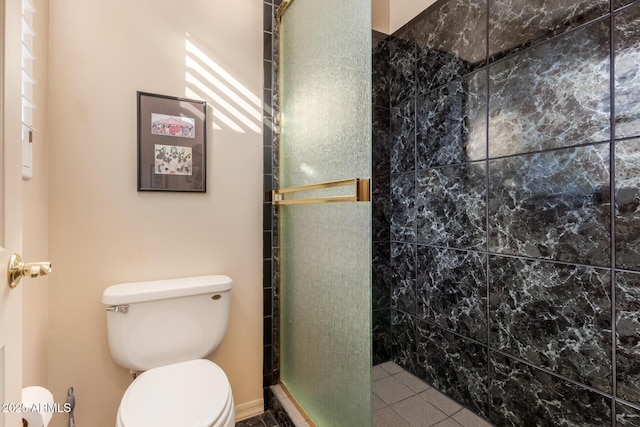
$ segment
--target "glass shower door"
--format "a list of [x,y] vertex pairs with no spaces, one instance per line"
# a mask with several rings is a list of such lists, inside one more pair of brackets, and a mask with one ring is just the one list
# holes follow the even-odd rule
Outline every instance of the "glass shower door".
[[[281,381],[314,422],[320,426],[371,426],[371,205],[368,201],[285,205],[280,207],[281,289]],[[280,102],[281,108],[280,189],[354,178],[369,178],[371,174],[371,0],[294,0],[289,4],[280,24]],[[313,190],[311,198],[343,195],[350,187]]]

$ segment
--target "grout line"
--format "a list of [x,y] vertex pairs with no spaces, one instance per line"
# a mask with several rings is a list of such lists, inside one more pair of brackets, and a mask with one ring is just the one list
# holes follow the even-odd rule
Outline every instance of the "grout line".
[[[525,255],[521,255],[488,251],[483,249],[471,248],[461,248],[430,244],[421,242],[417,242],[417,246],[425,246],[438,249],[465,252],[474,252],[480,254],[486,254],[493,256],[516,259],[520,259],[526,261],[556,264],[565,266],[580,267],[585,267],[606,270],[612,269],[608,266],[585,264],[551,259],[530,257]],[[399,240],[391,240],[391,243],[400,244],[414,243],[416,242],[411,242]],[[640,273],[640,271],[624,269],[618,269],[616,270],[632,273]]]
[[466,409],[465,407],[461,407],[461,408],[449,416],[452,417],[457,414],[465,410]]
[[617,365],[616,361],[617,343],[616,320],[616,214],[615,191],[616,184],[615,175],[615,135],[616,129],[615,116],[616,116],[615,105],[615,16],[613,12],[613,6],[614,0],[610,0],[609,20],[610,24],[610,72],[610,152],[610,228],[611,276],[610,301],[611,307],[611,384],[612,388],[611,392],[612,396],[611,403],[611,426],[615,427],[617,422],[616,417],[617,375]]
[[485,312],[486,316],[485,320],[486,328],[487,358],[486,362],[487,372],[486,382],[487,392],[485,398],[485,402],[488,414],[491,412],[491,388],[492,384],[491,369],[491,344],[490,303],[490,269],[489,265],[490,255],[490,231],[489,208],[490,180],[489,159],[490,129],[489,125],[490,117],[490,100],[491,94],[490,89],[491,85],[490,72],[492,65],[490,62],[490,22],[491,0],[487,0],[486,19],[486,39],[485,82],[486,86],[485,91],[485,190],[485,259],[484,257],[485,265],[486,307]]

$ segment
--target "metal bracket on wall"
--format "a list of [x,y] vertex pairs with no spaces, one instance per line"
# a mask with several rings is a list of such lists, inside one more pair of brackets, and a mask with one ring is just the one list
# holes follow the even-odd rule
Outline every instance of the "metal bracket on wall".
[[283,15],[287,9],[293,1],[294,0],[283,0],[279,8],[278,13],[278,20],[281,21]]

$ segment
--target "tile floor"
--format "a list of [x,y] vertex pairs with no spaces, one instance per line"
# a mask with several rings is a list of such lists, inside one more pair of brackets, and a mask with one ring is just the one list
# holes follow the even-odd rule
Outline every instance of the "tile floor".
[[[372,398],[373,412],[373,427],[492,427],[490,423],[469,410],[463,407],[423,381],[409,373],[393,362],[386,362],[372,367],[373,394]],[[283,390],[278,385],[271,388],[296,427],[308,427],[308,423],[304,420]],[[237,423],[236,427],[279,427],[270,411],[261,415]]]
[[372,373],[373,387],[373,427],[426,427],[430,426],[445,427],[491,427],[492,425],[485,420],[457,403],[392,362],[386,362],[373,367]]

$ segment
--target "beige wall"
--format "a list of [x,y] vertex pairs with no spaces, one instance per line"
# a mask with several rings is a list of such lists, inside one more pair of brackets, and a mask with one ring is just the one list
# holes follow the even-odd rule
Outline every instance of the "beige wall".
[[437,1],[435,0],[394,0],[391,2],[390,15],[390,35],[396,31],[434,3]]
[[[35,39],[34,53],[36,57],[34,96],[37,107],[34,113],[34,126],[38,131],[34,134],[33,151],[33,179],[22,182],[23,200],[23,241],[22,256],[27,261],[45,261],[49,260],[48,241],[48,165],[47,100],[48,77],[47,72],[48,48],[48,0],[31,0],[37,10],[34,25],[37,35]],[[47,387],[47,348],[48,322],[48,276],[36,279],[27,279],[22,283],[23,297],[23,386],[39,385]]]
[[372,29],[379,32],[386,34],[391,34],[390,29],[390,0],[372,0]]
[[387,34],[392,34],[436,1],[437,0],[372,0],[372,26],[374,30]]
[[[172,1],[168,0],[57,0],[50,5],[49,139],[49,216],[50,256],[56,270],[49,280],[49,327],[48,385],[58,402],[64,402],[67,387],[74,386],[77,398],[76,424],[96,427],[113,426],[120,398],[131,380],[127,371],[114,363],[108,351],[105,313],[100,298],[105,287],[121,282],[207,274],[227,274],[234,279],[229,330],[220,350],[212,357],[228,374],[237,406],[260,408],[262,396],[262,239],[261,235],[262,165],[261,106],[250,104],[262,96],[262,3],[251,0]],[[210,59],[237,82],[225,84],[233,94],[225,94],[214,82],[207,82],[209,111],[207,194],[136,192],[136,90],[176,96],[186,96],[185,39],[189,39],[208,59],[198,61],[202,66]],[[246,125],[222,107],[219,98],[236,106],[250,124]],[[219,111],[232,118],[242,132],[236,132],[215,115]],[[233,100],[237,95],[258,112],[256,118]],[[56,416],[54,427],[63,426],[64,416]],[[254,96],[241,95],[241,85]]]

